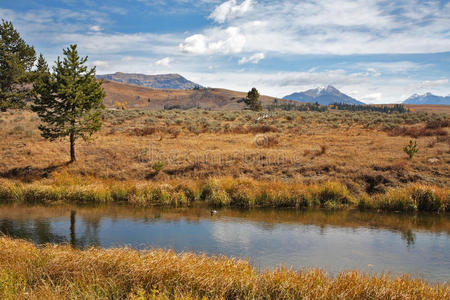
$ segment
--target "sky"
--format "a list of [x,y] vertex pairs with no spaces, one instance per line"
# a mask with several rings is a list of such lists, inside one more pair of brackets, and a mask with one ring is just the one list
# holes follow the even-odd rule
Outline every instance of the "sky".
[[0,0],[0,17],[12,22],[25,40],[46,57],[51,66],[63,49],[74,43],[78,45],[80,54],[89,57],[88,63],[97,68],[97,74],[124,72],[151,74],[177,73],[203,86],[225,88],[242,91],[256,87],[261,94],[282,97],[288,94],[322,86],[332,85],[349,95],[366,103],[398,103],[415,93],[422,94],[428,92],[443,96],[450,95],[450,0],[264,0],[85,0]]

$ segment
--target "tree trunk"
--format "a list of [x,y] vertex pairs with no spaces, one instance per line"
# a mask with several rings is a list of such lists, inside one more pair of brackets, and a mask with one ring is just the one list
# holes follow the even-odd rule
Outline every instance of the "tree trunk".
[[75,138],[73,133],[71,133],[70,136],[70,154],[71,158],[70,162],[74,162],[76,161],[75,148]]

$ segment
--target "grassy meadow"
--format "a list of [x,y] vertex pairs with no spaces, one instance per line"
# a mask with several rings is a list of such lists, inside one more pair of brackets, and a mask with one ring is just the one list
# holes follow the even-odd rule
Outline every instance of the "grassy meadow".
[[[42,138],[38,131],[39,120],[33,112],[18,110],[0,114],[0,156],[0,194],[3,200],[34,203],[66,201],[83,203],[124,202],[140,206],[157,205],[188,206],[194,201],[204,201],[214,206],[261,207],[335,207],[354,206],[384,210],[413,211],[421,210],[441,212],[449,209],[450,138],[448,134],[449,115],[424,112],[397,114],[341,111],[311,112],[279,111],[274,112],[182,110],[158,111],[130,110],[106,110],[103,115],[103,128],[89,141],[79,140],[76,148],[80,160],[68,165],[68,141],[51,142]],[[411,139],[417,141],[419,152],[410,160],[403,149]]]

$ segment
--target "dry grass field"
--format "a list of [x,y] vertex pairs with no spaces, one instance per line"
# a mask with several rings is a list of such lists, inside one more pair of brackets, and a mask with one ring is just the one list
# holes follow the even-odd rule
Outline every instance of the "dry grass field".
[[[340,111],[324,112],[280,112],[268,113],[268,118],[261,118],[262,114],[246,111],[212,112],[199,110],[179,111],[127,111],[109,110],[104,112],[104,126],[91,141],[78,141],[76,147],[79,161],[68,166],[68,141],[51,142],[42,138],[38,129],[39,119],[30,111],[11,111],[0,115],[0,176],[4,178],[19,179],[30,181],[47,177],[55,170],[107,179],[121,180],[164,181],[172,179],[202,179],[212,177],[246,177],[258,180],[274,180],[318,183],[332,180],[345,183],[351,191],[373,193],[382,192],[388,187],[404,186],[410,182],[445,187],[449,187],[450,159],[448,128],[426,129],[426,123],[436,119],[448,121],[448,115],[438,115],[426,113],[412,113],[401,115],[363,112],[359,113]],[[403,151],[410,139],[417,140],[419,151],[411,161]],[[157,172],[153,166],[158,162],[162,162],[161,171]]]

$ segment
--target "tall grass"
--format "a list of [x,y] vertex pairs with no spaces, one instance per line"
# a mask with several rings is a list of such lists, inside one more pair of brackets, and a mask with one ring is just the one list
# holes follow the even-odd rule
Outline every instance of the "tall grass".
[[60,174],[50,180],[26,184],[7,180],[0,181],[0,202],[25,203],[45,203],[64,202],[87,204],[119,202],[126,202],[135,206],[172,206],[176,207],[189,206],[198,201],[205,202],[214,207],[240,207],[244,208],[263,207],[271,207],[275,208],[286,207],[296,208],[309,207],[339,208],[356,206],[367,209],[371,208],[384,210],[407,211],[421,211],[444,212],[450,210],[450,189],[418,185],[390,189],[385,194],[369,196],[352,194],[345,185],[337,182],[327,182],[320,184],[305,184],[297,182],[265,181],[258,181],[247,178],[212,178],[205,180],[176,180],[163,184],[155,182],[127,182],[100,180],[93,178],[79,177]]
[[343,272],[334,277],[328,276],[325,272],[317,269],[293,270],[281,267],[259,273],[246,261],[220,256],[211,257],[189,253],[178,253],[162,250],[138,251],[127,248],[106,250],[93,248],[86,250],[78,250],[65,246],[49,245],[39,248],[29,242],[0,237],[0,298],[5,299],[179,299],[201,299],[205,297],[212,299],[444,299],[450,298],[450,287],[445,284],[431,285],[420,279],[412,279],[405,275],[396,278],[386,274],[378,275],[368,275],[357,271]]
[[450,210],[450,189],[444,189],[416,184],[401,188],[390,188],[385,194],[376,196],[371,198],[367,197],[361,197],[358,204],[360,208],[373,208],[382,210],[399,211],[406,211],[413,212],[417,211],[440,212],[445,212]]

